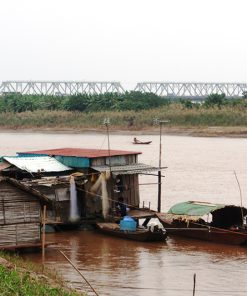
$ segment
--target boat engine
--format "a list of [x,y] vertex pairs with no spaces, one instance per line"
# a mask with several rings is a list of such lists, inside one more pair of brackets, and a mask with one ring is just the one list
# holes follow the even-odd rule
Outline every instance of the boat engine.
[[150,222],[148,226],[148,229],[152,232],[165,232],[165,230],[163,226],[158,222]]

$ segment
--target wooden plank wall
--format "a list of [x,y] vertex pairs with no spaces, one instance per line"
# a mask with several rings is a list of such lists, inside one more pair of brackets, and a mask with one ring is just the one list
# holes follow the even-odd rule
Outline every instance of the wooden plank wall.
[[126,185],[125,189],[122,194],[123,194],[124,200],[127,203],[133,206],[138,207],[140,202],[139,192],[138,175],[139,174],[133,174],[131,175],[122,175],[123,184]]
[[0,181],[0,245],[17,245],[21,243],[35,243],[40,242],[40,214],[41,208],[39,199],[7,182],[8,181]]
[[18,246],[18,244],[25,244],[29,243],[31,244],[35,243],[39,243],[41,239],[40,236],[40,224],[38,223],[23,223],[23,224],[1,225],[0,228],[0,246],[13,245]]

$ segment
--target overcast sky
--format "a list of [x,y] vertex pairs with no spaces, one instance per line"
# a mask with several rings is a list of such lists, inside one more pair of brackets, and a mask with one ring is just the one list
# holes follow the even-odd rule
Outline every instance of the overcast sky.
[[137,82],[146,81],[181,81],[212,82],[247,82],[247,0],[241,0],[128,0],[0,0],[1,7],[0,12],[0,82],[6,80],[71,80],[94,81],[120,81],[125,88],[133,88]]

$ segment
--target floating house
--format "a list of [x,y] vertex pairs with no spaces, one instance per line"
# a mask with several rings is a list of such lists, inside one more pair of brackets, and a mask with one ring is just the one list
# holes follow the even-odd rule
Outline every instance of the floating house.
[[14,249],[30,247],[36,247],[41,246],[41,217],[42,205],[50,203],[46,196],[18,182],[17,180],[8,178],[0,178],[0,249]]
[[[139,207],[140,201],[138,175],[152,172],[158,170],[158,168],[143,164],[138,162],[138,156],[141,152],[114,150],[81,149],[79,148],[63,148],[61,149],[56,149],[21,152],[17,153],[19,158],[34,157],[50,157],[55,159],[62,164],[75,170],[81,173],[79,180],[75,179],[77,192],[77,204],[80,219],[89,218],[96,218],[106,214],[114,214],[115,205],[121,196],[123,202],[134,208]],[[62,203],[71,201],[71,190],[69,187],[59,188],[43,183],[43,187],[53,188],[53,197],[46,192],[55,203],[56,210],[58,213],[61,208]],[[69,221],[68,211],[69,207],[67,205],[67,213],[63,212],[60,216],[62,221]],[[40,185],[33,179],[33,187],[37,189]],[[42,193],[44,188],[39,187]],[[107,203],[107,209],[103,208]]]
[[41,246],[41,218],[43,205],[47,206],[46,223],[60,225],[79,224],[85,221],[94,221],[103,217],[107,219],[115,214],[116,204],[120,199],[131,208],[138,208],[140,203],[138,174],[149,174],[158,169],[138,162],[139,152],[116,150],[105,150],[66,148],[59,149],[21,152],[14,156],[1,158],[0,167],[0,249],[14,249]]

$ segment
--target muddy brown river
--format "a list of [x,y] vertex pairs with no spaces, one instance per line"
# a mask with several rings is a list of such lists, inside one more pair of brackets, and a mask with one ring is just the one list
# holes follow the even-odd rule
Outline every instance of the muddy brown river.
[[[228,246],[186,239],[170,238],[164,243],[146,243],[134,242],[105,236],[96,232],[82,229],[78,231],[63,232],[47,235],[47,241],[56,242],[57,246],[50,246],[46,251],[46,265],[56,269],[69,285],[82,291],[87,290],[89,295],[93,295],[83,280],[58,251],[62,250],[80,270],[84,276],[88,279],[99,295],[134,296],[164,295],[169,296],[191,296],[193,288],[193,274],[196,273],[196,296],[229,295],[234,296],[247,295],[247,247]],[[227,138],[204,138],[162,135],[162,165],[168,167],[164,174],[162,190],[162,210],[164,211],[177,202],[189,200],[205,201],[240,205],[240,195],[234,172],[235,170],[241,186],[244,206],[247,206],[247,139]],[[75,147],[103,149],[107,149],[107,137],[101,134],[9,133],[0,133],[0,155],[14,155],[16,151],[21,151],[65,147]],[[133,145],[132,140],[135,135],[114,135],[110,136],[111,148],[144,152],[139,157],[139,162],[158,166],[159,137],[154,135],[137,136],[142,140],[152,140],[151,145]],[[147,206],[150,201],[152,210],[157,208],[157,185],[145,185],[145,183],[157,183],[156,177],[150,176],[140,176],[140,183],[141,205],[143,200]],[[36,253],[23,256],[36,262],[41,262],[41,253]]]

